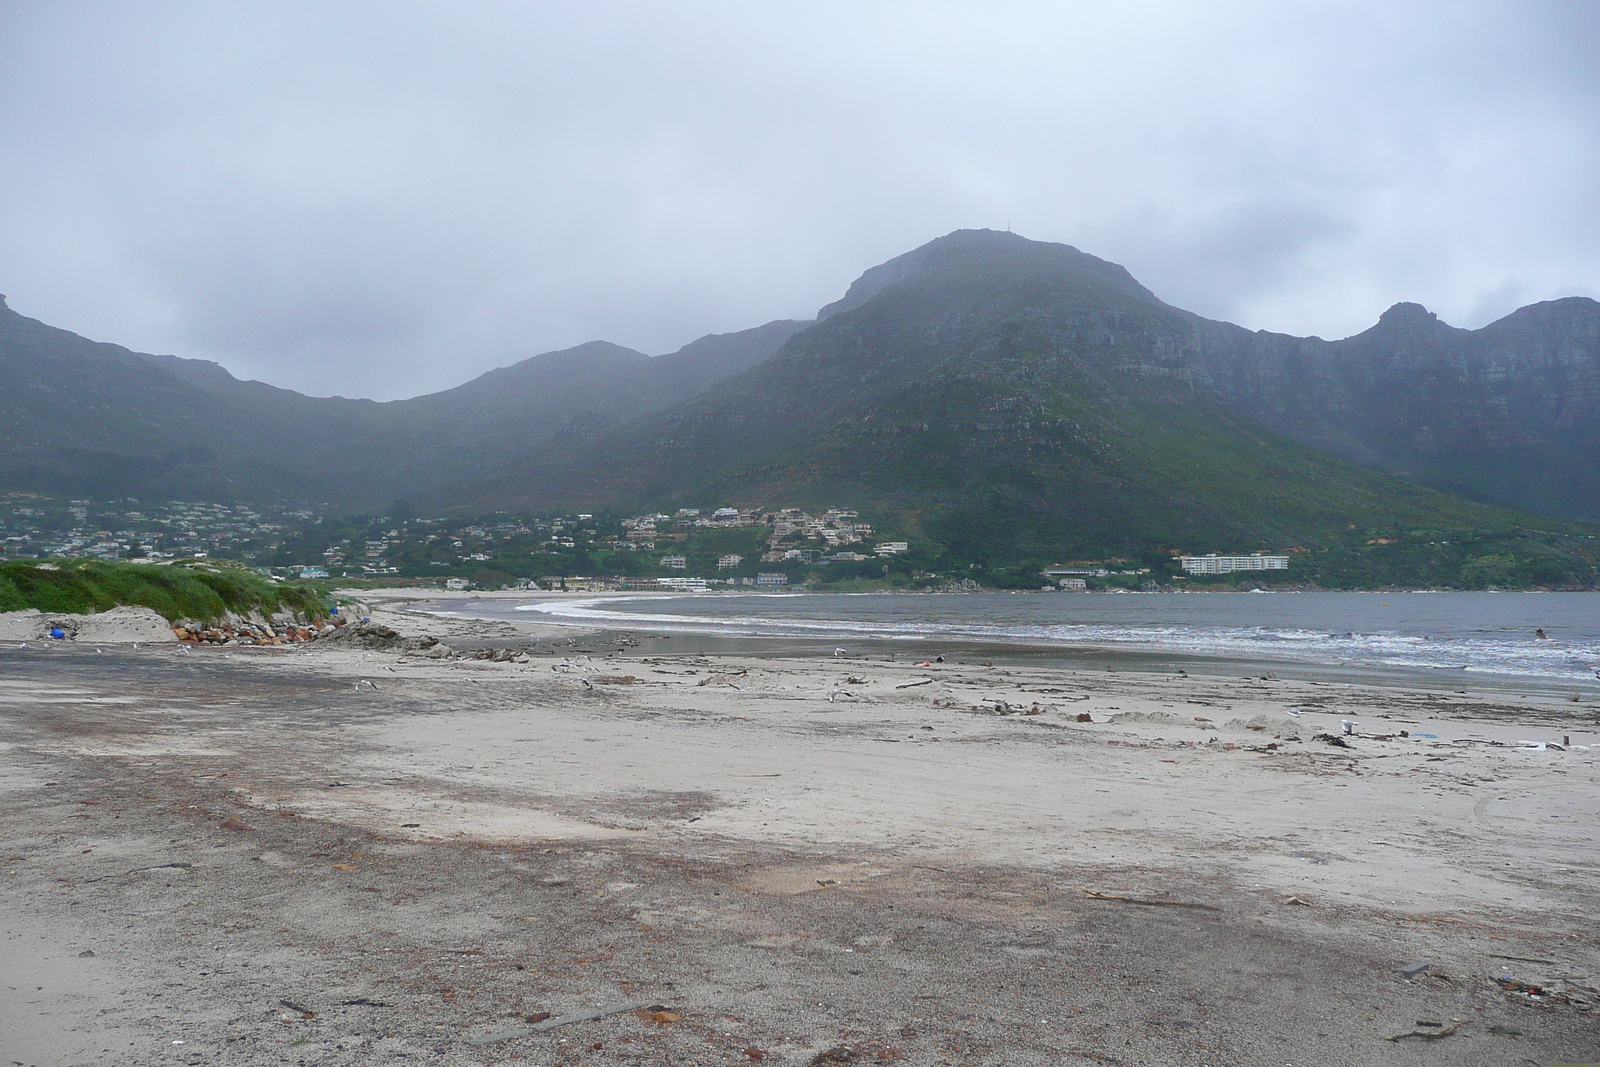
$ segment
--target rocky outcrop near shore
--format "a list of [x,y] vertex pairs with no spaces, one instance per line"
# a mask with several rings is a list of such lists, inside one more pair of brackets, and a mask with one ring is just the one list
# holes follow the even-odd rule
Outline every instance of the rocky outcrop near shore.
[[446,658],[454,655],[454,650],[448,645],[431,636],[417,636],[407,637],[390,627],[368,621],[343,627],[326,636],[330,643],[370,651],[382,651],[425,656],[429,658]]

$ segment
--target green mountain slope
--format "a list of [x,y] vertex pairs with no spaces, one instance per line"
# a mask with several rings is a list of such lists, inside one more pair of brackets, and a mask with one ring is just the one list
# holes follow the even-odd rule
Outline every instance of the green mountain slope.
[[557,447],[475,487],[478,499],[534,505],[684,503],[853,504],[968,560],[1011,561],[1158,551],[1240,551],[1298,545],[1314,551],[1348,542],[1350,529],[1519,528],[1535,520],[1355,466],[1283,437],[1230,407],[1202,376],[1195,317],[1162,303],[1119,268],[1067,247],[971,230],[936,241],[877,277],[864,276],[859,297],[824,310],[824,321],[793,338],[777,356],[663,415],[646,420],[601,444]]

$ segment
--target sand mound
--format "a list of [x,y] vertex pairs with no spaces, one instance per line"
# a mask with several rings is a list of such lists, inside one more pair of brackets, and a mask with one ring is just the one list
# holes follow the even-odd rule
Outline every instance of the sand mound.
[[1259,714],[1249,719],[1237,719],[1229,720],[1226,724],[1230,729],[1277,734],[1284,732],[1286,728],[1293,726],[1295,722],[1287,717],[1271,716]]
[[1147,712],[1124,712],[1110,716],[1110,722],[1114,724],[1141,723],[1172,724],[1181,725],[1194,725],[1193,719],[1162,711],[1149,711]]
[[175,642],[176,638],[168,622],[152,609],[136,606],[118,606],[100,614],[44,613],[34,609],[0,614],[0,640],[17,641],[52,640],[52,631],[59,630],[63,636],[61,640],[107,644],[136,642],[147,643]]

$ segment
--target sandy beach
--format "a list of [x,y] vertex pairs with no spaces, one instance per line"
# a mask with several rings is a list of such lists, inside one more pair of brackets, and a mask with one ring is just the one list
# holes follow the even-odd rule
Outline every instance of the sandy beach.
[[1228,666],[1174,670],[1073,669],[965,655],[938,662],[866,645],[842,655],[698,654],[661,635],[584,632],[544,620],[482,621],[417,614],[401,593],[366,597],[372,623],[450,646],[452,656],[351,641],[230,649],[73,641],[0,647],[0,811],[5,842],[0,1017],[6,1061],[19,1064],[735,1064],[1543,1064],[1600,1060],[1600,714],[1591,698],[1286,679]]

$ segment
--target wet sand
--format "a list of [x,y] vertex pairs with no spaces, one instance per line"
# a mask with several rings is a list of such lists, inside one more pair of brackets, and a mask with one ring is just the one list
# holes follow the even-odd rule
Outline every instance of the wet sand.
[[[1138,671],[970,659],[926,666],[874,650],[851,656],[681,653],[657,637],[579,633],[541,621],[487,622],[420,616],[374,602],[373,620],[455,646],[518,649],[516,660],[432,659],[329,645],[234,650],[82,645],[0,649],[0,809],[6,850],[0,1024],[9,1060],[25,1064],[660,1063],[1155,1064],[1544,1063],[1599,1059],[1600,731],[1594,704],[1530,695],[1279,679],[1221,665]],[[627,1004],[644,1007],[483,1045],[547,1012],[557,1018]],[[1503,975],[1547,992],[1506,990]]]

